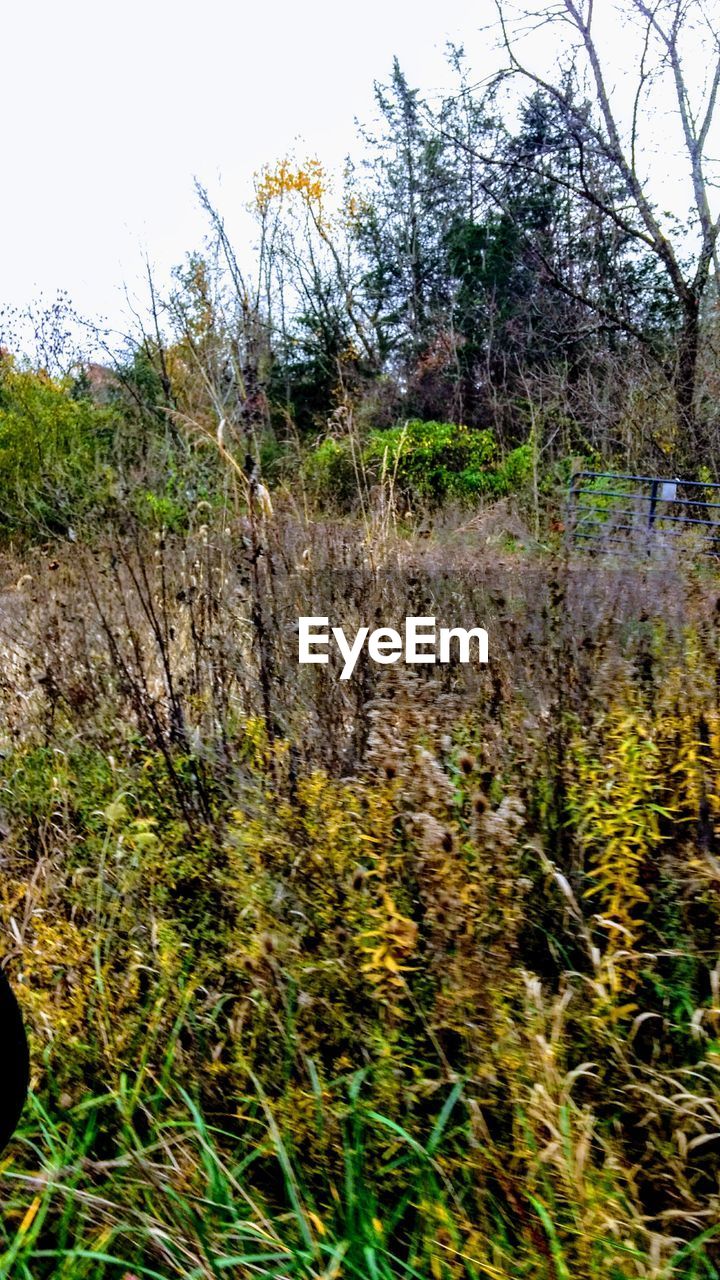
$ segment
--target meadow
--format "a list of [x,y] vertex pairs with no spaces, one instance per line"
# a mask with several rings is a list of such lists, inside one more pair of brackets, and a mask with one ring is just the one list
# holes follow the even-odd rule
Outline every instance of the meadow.
[[[1,1161],[0,1274],[16,1280],[261,1277],[606,1280],[697,1280],[720,1275],[720,965],[718,961],[720,770],[719,581],[712,566],[576,556],[445,513],[422,535],[399,522],[310,517],[280,497],[272,521],[204,507],[176,533],[126,520],[91,540],[49,542],[3,553],[0,601],[2,728],[0,790],[4,961],[32,1035],[33,1090],[19,1131]],[[489,665],[379,666],[361,658],[350,680],[339,681],[340,665],[299,666],[297,620],[303,614],[394,626],[410,615],[489,630]]]
[[[415,86],[379,36],[371,112],[341,169],[297,150],[314,48],[341,79],[364,10],[302,24],[272,16],[273,41],[256,41],[243,9],[239,75],[218,72],[236,15],[141,24],[125,49],[117,21],[37,23],[8,65],[28,68],[11,87],[5,166],[18,226],[4,248],[30,281],[62,281],[61,214],[88,233],[73,267],[81,282],[115,261],[114,235],[146,241],[122,203],[133,188],[168,201],[157,250],[165,261],[192,163],[205,234],[173,269],[134,267],[108,319],[81,317],[67,295],[0,311],[0,960],[22,1007],[30,1038],[33,1083],[18,1131],[0,1158],[0,1280],[720,1280],[720,603],[714,486],[720,482],[720,316],[717,189],[718,6],[693,0],[517,6],[499,0],[466,16],[483,49],[475,65],[459,34],[446,44],[443,84]],[[327,664],[298,663],[302,618],[326,618],[348,638],[432,617],[440,628],[486,631],[489,662],[382,663],[329,642]],[[288,150],[242,176],[243,156],[273,107],[288,115]],[[584,475],[586,554],[568,539],[566,493]],[[264,87],[249,113],[239,108],[255,67]],[[282,44],[300,33],[291,57],[301,91],[283,73]],[[327,124],[355,112],[325,89]],[[407,31],[420,49],[422,24],[408,11]],[[636,497],[637,476],[655,478],[648,497]],[[112,123],[113,58],[121,113]],[[221,129],[233,138],[222,175]]]

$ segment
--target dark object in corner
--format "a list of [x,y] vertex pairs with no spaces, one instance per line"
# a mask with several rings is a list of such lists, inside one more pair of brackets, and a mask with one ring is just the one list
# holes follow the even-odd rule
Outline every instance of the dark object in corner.
[[26,1036],[19,1008],[4,973],[0,969],[0,1152],[7,1145],[17,1125],[26,1098],[29,1080],[29,1056]]

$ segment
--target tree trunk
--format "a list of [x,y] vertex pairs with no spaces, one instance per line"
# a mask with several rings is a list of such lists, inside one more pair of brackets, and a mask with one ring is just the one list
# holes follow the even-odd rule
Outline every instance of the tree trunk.
[[678,353],[674,381],[674,390],[681,436],[677,451],[679,458],[691,456],[696,463],[701,460],[697,455],[704,445],[695,411],[695,398],[700,337],[699,300],[692,295],[684,301],[684,318],[678,344]]

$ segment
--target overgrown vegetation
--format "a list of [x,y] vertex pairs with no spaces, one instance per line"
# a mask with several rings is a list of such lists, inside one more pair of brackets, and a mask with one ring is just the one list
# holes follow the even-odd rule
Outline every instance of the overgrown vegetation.
[[109,406],[96,405],[88,398],[76,395],[72,381],[56,379],[29,369],[19,369],[6,357],[0,357],[0,475],[1,479],[0,526],[5,537],[22,531],[35,536],[64,534],[89,514],[103,515],[115,495],[115,437],[121,428],[120,415]]
[[[220,213],[199,189],[211,233],[206,252],[190,254],[165,299],[151,285],[148,325],[100,364],[67,350],[64,316],[52,311],[35,362],[0,347],[0,897],[2,960],[22,1004],[32,1040],[33,1087],[20,1130],[1,1162],[0,1274],[10,1280],[250,1280],[720,1280],[720,660],[716,558],[693,565],[693,540],[643,537],[640,556],[582,558],[564,546],[561,496],[578,465],[718,479],[715,239],[702,112],[688,105],[682,43],[705,9],[632,6],[642,29],[639,99],[671,69],[694,179],[695,225],[682,229],[659,213],[614,123],[585,8],[561,6],[577,41],[561,82],[537,84],[507,117],[503,75],[480,97],[460,51],[451,52],[458,90],[430,106],[394,66],[389,86],[377,86],[378,127],[338,193],[317,161],[284,160],[256,177],[257,279],[244,274]],[[352,631],[422,617],[490,632],[490,665],[382,666],[362,660],[346,683],[335,666],[297,665],[297,619],[312,614]],[[587,504],[601,526],[624,516],[625,490],[589,483]],[[510,72],[529,78],[505,22]],[[579,51],[589,56],[593,81],[582,80]]]
[[500,458],[497,443],[491,431],[473,431],[462,425],[411,420],[394,428],[371,432],[359,454],[351,437],[329,437],[308,454],[303,472],[315,500],[330,506],[348,509],[358,502],[358,471],[368,486],[375,487],[389,480],[402,495],[406,504],[437,506],[452,500],[467,505],[486,497],[501,497],[520,492],[530,479],[531,446],[526,444],[510,452],[504,460]]
[[[588,573],[518,557],[492,569],[479,534],[440,532],[424,548],[396,539],[373,564],[352,530],[283,517],[258,532],[262,555],[223,526],[189,537],[138,535],[92,551],[71,547],[57,563],[36,552],[16,590],[5,591],[2,790],[6,962],[32,1030],[35,1091],[4,1169],[3,1274],[10,1276],[365,1276],[708,1277],[717,1275],[718,931],[716,824],[720,814],[717,607],[711,579],[648,568]],[[297,668],[292,619],[303,611],[360,621],[380,612],[390,622],[419,610],[459,622],[483,619],[494,641],[490,668],[360,668],[347,686],[323,668]]]

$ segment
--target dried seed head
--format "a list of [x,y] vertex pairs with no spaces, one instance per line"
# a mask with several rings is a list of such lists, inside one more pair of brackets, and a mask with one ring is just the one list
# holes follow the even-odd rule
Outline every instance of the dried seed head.
[[441,843],[443,850],[447,853],[452,853],[454,846],[454,840],[453,833],[447,829],[443,835]]
[[351,883],[352,888],[357,891],[361,890],[365,885],[367,877],[367,870],[363,867],[358,867],[354,872]]
[[466,776],[471,774],[475,767],[475,758],[465,751],[460,756],[458,762],[460,769]]
[[472,800],[473,808],[477,815],[482,816],[486,811],[488,807],[488,799],[482,791],[478,791],[474,793]]
[[442,845],[445,830],[434,816],[425,812],[414,814],[414,820],[424,851],[428,853],[438,850]]

